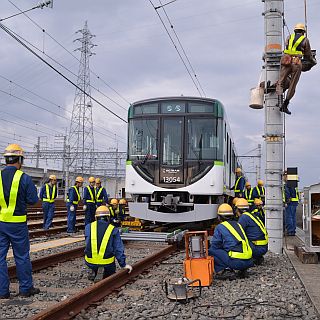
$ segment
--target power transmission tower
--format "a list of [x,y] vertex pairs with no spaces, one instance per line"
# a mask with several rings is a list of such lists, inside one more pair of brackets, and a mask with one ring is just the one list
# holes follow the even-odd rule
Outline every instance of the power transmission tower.
[[77,174],[91,173],[92,168],[94,167],[93,156],[85,156],[93,154],[94,150],[93,122],[92,113],[92,101],[83,91],[87,93],[91,96],[90,79],[89,58],[95,54],[91,51],[95,45],[92,42],[92,38],[95,37],[88,29],[87,21],[86,20],[84,27],[78,31],[82,36],[73,41],[80,43],[80,47],[74,51],[80,50],[81,54],[79,71],[78,75],[77,84],[82,90],[76,89],[71,120],[69,138],[68,143],[70,147],[70,152],[74,154],[74,157],[70,159],[69,168],[69,172],[73,172]]

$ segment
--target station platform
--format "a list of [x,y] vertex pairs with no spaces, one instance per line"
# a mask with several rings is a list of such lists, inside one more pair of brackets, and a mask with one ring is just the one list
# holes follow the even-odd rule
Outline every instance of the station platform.
[[284,238],[284,251],[287,256],[291,262],[294,268],[305,288],[307,292],[309,297],[317,311],[320,319],[320,287],[317,279],[320,279],[320,264],[305,264],[300,261],[296,255],[294,249],[295,246],[303,245],[304,241],[303,235],[303,231],[301,229],[297,229],[296,237],[288,237]]
[[[84,241],[84,236],[82,235],[78,235],[80,236],[66,237],[60,239],[56,239],[48,241],[35,243],[30,245],[30,253],[38,252],[44,250],[52,249],[53,248],[62,247],[66,245],[68,245],[79,242]],[[7,258],[13,258],[13,253],[11,248],[8,252]]]

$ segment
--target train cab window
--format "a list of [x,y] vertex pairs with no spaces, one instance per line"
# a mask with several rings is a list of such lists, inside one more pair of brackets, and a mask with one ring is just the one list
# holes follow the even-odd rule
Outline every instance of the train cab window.
[[209,113],[213,114],[214,112],[214,106],[213,104],[195,103],[191,102],[193,103],[189,103],[188,108],[188,112],[191,113]]
[[186,104],[185,102],[173,101],[171,102],[165,102],[161,104],[161,113],[166,114],[183,113],[185,113],[186,108]]
[[223,154],[219,150],[222,146],[222,139],[221,134],[218,133],[218,124],[219,120],[215,118],[211,118],[207,119],[204,118],[200,119],[188,119],[188,160],[203,160],[218,159],[218,155]]
[[163,119],[163,132],[162,134],[163,140],[162,142],[163,144],[162,148],[163,152],[162,158],[163,156],[162,163],[165,165],[182,165],[183,153],[182,139],[183,127],[183,118],[175,118],[170,119]]
[[134,106],[134,115],[154,114],[157,114],[158,112],[158,104],[156,103],[152,103],[154,104],[146,104]]
[[129,159],[133,160],[154,159],[158,158],[157,136],[158,130],[158,120],[143,119],[132,119],[129,124]]

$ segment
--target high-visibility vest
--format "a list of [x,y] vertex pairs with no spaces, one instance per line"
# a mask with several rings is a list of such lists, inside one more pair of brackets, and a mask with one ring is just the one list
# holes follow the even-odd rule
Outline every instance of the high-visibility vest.
[[299,50],[297,50],[298,47],[302,42],[305,38],[305,35],[301,35],[294,43],[295,35],[295,33],[292,33],[290,37],[287,49],[284,50],[284,53],[291,55],[303,55],[303,52]]
[[249,244],[249,242],[243,229],[241,225],[239,223],[238,226],[239,226],[244,238],[241,237],[241,236],[234,228],[229,222],[225,221],[221,223],[227,228],[227,229],[236,239],[237,241],[241,242],[242,246],[242,252],[230,251],[229,250],[228,255],[232,258],[238,259],[242,259],[246,260],[251,258],[252,256],[252,250]]
[[43,198],[42,201],[45,202],[54,203],[55,199],[56,191],[56,185],[53,185],[52,188],[52,193],[50,198],[50,193],[49,184],[47,184],[45,185],[46,189],[46,198]]
[[88,202],[91,203],[95,203],[95,199],[91,189],[90,186],[88,186],[86,187],[90,195],[91,199],[90,200],[86,200],[87,204]]
[[104,259],[105,252],[114,227],[113,225],[109,224],[104,234],[99,250],[98,249],[97,236],[97,232],[98,228],[97,221],[91,223],[90,229],[90,233],[91,249],[92,256],[91,258],[86,255],[85,256],[85,260],[89,263],[99,265],[105,265],[113,263],[115,261],[115,257],[113,256],[109,258]]
[[268,243],[268,234],[266,229],[263,223],[260,219],[260,218],[256,216],[256,217],[249,213],[250,212],[245,212],[244,215],[246,215],[252,219],[258,226],[264,235],[265,239],[261,240],[253,240],[252,243],[258,246],[267,245]]
[[20,170],[16,170],[12,181],[9,198],[9,204],[7,205],[4,194],[2,178],[2,172],[0,172],[0,221],[2,222],[17,223],[26,222],[27,218],[26,213],[23,215],[18,215],[14,216],[14,212],[16,207],[16,203],[17,199],[19,186],[22,174],[24,173]]
[[261,192],[259,186],[256,186],[256,189],[260,199],[261,199],[261,196],[265,196],[265,189],[262,185],[261,190]]
[[119,213],[119,209],[117,208],[115,211],[112,206],[109,206],[109,209],[111,217],[117,217]]
[[295,197],[290,199],[292,203],[293,202],[299,202],[299,197],[298,188],[295,188],[296,196]]
[[[78,204],[81,198],[80,195],[78,188],[75,186],[70,187],[75,189],[73,190],[77,191],[76,192],[78,198],[79,199],[72,202],[74,204]],[[70,202],[69,196],[67,199],[67,202]]]
[[[251,212],[252,214],[258,216],[261,221],[260,217],[263,219],[265,219],[265,214],[263,210],[264,209],[260,209],[260,210],[256,208],[257,209],[255,209],[252,211]],[[262,222],[263,224],[263,221]]]
[[252,203],[254,202],[254,198],[253,200],[252,197],[253,190],[251,187],[249,194],[248,196],[248,190],[247,188],[244,193],[245,195],[245,199],[249,202],[247,203]]
[[97,188],[95,188],[95,192],[96,202],[103,202],[103,199],[99,199],[100,195],[101,195],[103,188],[104,187],[100,187],[97,193]]
[[234,192],[243,192],[243,190],[237,189],[239,182],[242,177],[241,175],[236,181],[235,185]]

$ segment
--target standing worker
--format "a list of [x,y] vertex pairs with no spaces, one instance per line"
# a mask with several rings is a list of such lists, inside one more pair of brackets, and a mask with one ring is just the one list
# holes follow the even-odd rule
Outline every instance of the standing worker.
[[97,220],[85,226],[85,240],[86,244],[85,253],[85,257],[86,265],[91,269],[91,273],[89,274],[88,279],[98,281],[115,273],[116,269],[115,258],[116,258],[121,268],[126,268],[130,274],[133,266],[126,264],[126,258],[124,252],[124,247],[120,235],[119,230],[110,223],[110,214],[109,210],[106,206],[102,205],[97,208],[95,216]]
[[49,182],[42,186],[39,197],[42,199],[42,204],[44,219],[43,225],[43,229],[47,230],[51,227],[54,216],[55,208],[55,200],[57,196],[57,189],[56,185],[57,183],[57,179],[55,175],[50,175],[49,178]]
[[263,204],[265,204],[265,189],[263,180],[259,179],[257,182],[257,186],[254,188],[253,195],[253,199],[255,199],[257,198],[262,200]]
[[235,191],[235,197],[242,198],[243,196],[245,185],[245,179],[242,175],[242,171],[241,168],[237,167],[235,171],[236,175],[236,180],[235,185],[230,189]]
[[294,96],[296,87],[298,83],[302,70],[302,64],[301,59],[303,58],[308,61],[310,61],[314,66],[317,62],[312,56],[311,50],[310,43],[308,39],[305,35],[305,25],[299,22],[294,29],[294,33],[289,36],[286,40],[284,54],[281,59],[281,63],[280,76],[276,87],[276,91],[278,95],[282,95],[284,90],[285,84],[289,79],[288,93],[287,91],[286,97],[280,109],[281,112],[284,112],[290,115],[291,113],[288,108],[289,103],[293,96]]
[[112,223],[114,223],[114,225],[118,227],[120,223],[120,219],[119,215],[120,213],[118,205],[118,200],[114,198],[110,200],[110,203],[109,208],[111,220]]
[[101,186],[101,180],[100,178],[96,178],[95,183],[96,183],[95,192],[96,202],[96,206],[98,207],[103,204],[108,204],[108,196],[105,188]]
[[125,218],[125,210],[127,203],[126,199],[123,198],[119,200],[119,217],[120,221],[123,221]]
[[81,199],[79,188],[82,187],[84,179],[80,176],[78,176],[75,181],[75,185],[70,188],[68,193],[67,204],[67,233],[71,234],[76,232],[75,228],[76,220],[76,213],[79,202]]
[[234,280],[236,277],[235,270],[239,270],[238,275],[241,278],[246,277],[246,270],[253,266],[252,251],[246,235],[242,227],[238,222],[234,220],[234,215],[231,206],[227,204],[221,204],[218,209],[218,214],[222,221],[215,229],[212,238],[209,250],[209,254],[214,257],[214,267],[216,275],[215,278]]
[[12,246],[16,267],[16,271],[19,282],[19,294],[25,297],[29,297],[40,292],[39,288],[34,288],[32,276],[32,267],[29,254],[30,248],[27,220],[27,204],[33,205],[38,202],[37,190],[30,176],[24,173],[20,170],[22,166],[24,157],[24,151],[18,144],[10,144],[5,150],[4,155],[6,166],[0,173],[0,299],[6,299],[10,298],[8,269],[6,259],[10,244]]
[[88,180],[89,184],[89,185],[84,188],[84,193],[83,198],[84,204],[83,208],[85,212],[85,225],[89,224],[95,220],[96,203],[95,192],[95,178],[90,176]]
[[253,197],[253,193],[254,189],[250,187],[252,186],[251,185],[250,182],[246,182],[245,185],[244,197],[247,201],[249,205],[249,206],[253,206],[254,199]]

